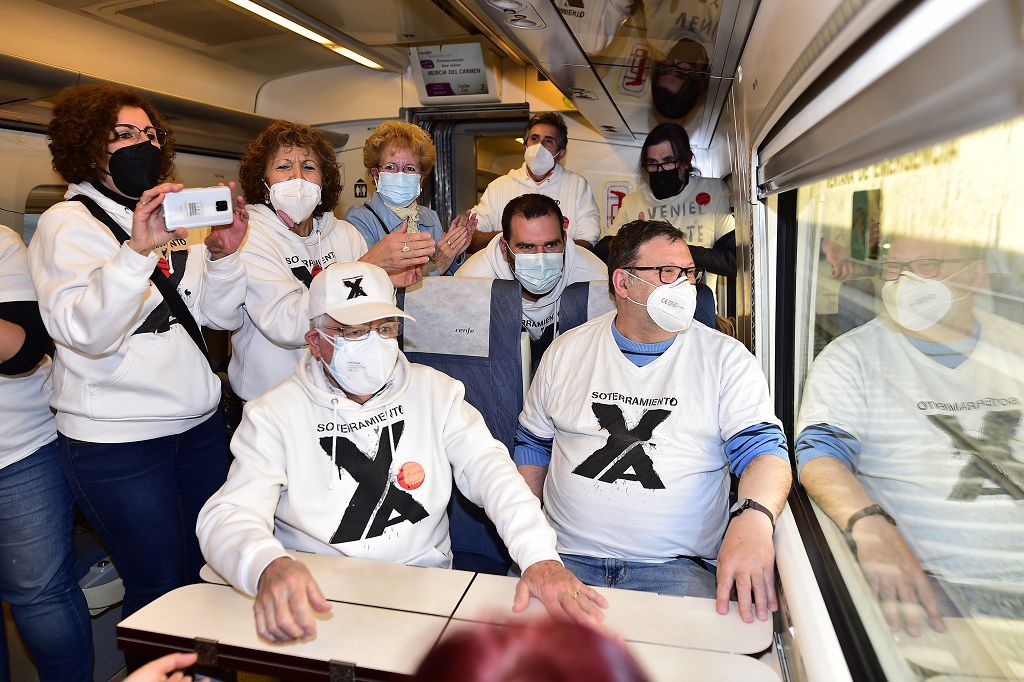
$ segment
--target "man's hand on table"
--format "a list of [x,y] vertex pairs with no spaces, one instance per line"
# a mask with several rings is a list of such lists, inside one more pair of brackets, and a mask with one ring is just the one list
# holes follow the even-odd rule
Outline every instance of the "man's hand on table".
[[607,600],[595,590],[585,585],[557,561],[548,560],[535,563],[525,569],[517,585],[513,607],[514,612],[523,612],[527,607],[531,596],[537,597],[553,617],[571,620],[584,624],[600,628],[600,624],[604,617],[602,610],[608,606]]
[[768,517],[756,510],[748,510],[732,520],[727,529],[718,556],[716,605],[719,614],[728,614],[730,593],[735,584],[740,616],[744,622],[753,622],[752,603],[756,605],[756,615],[759,620],[767,620],[770,611],[777,611],[778,605],[775,591],[773,529]]
[[320,589],[305,565],[298,561],[285,557],[279,557],[267,566],[260,578],[254,606],[257,631],[260,636],[272,642],[285,642],[315,636],[316,629],[313,611],[324,613],[330,611],[331,606],[323,596]]

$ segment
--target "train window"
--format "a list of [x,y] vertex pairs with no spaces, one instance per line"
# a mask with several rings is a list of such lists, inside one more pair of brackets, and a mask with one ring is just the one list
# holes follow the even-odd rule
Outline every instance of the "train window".
[[835,561],[879,659],[889,679],[923,679],[938,675],[1003,679],[1024,678],[1024,276],[1024,176],[1016,166],[1024,154],[1024,121],[1022,117],[798,188],[797,196],[798,252],[795,379],[797,390],[797,454],[800,476]]
[[64,200],[64,196],[67,190],[67,185],[38,185],[31,190],[26,200],[22,235],[25,245],[29,243],[35,231],[39,216],[51,206]]

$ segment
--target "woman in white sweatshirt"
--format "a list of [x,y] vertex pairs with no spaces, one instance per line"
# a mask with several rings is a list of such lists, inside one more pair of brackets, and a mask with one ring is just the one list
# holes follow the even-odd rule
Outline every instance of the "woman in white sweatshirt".
[[204,244],[185,247],[185,229],[167,232],[160,207],[167,194],[184,188],[176,183],[158,184],[172,174],[173,138],[157,111],[134,93],[109,86],[79,86],[59,93],[48,132],[54,168],[69,184],[65,200],[43,213],[29,249],[29,266],[43,322],[55,343],[52,399],[64,472],[81,508],[101,535],[125,583],[124,616],[171,590],[197,578],[202,559],[193,531],[199,508],[225,479],[228,463],[227,441],[218,407],[222,389],[200,346],[199,325],[226,330],[238,327],[245,287],[243,270],[236,252],[245,234],[246,216],[239,197],[234,224],[213,230]]
[[250,219],[250,232],[240,255],[248,278],[242,326],[232,335],[232,356],[228,371],[232,389],[244,401],[253,400],[292,374],[306,345],[304,336],[308,329],[308,288],[314,276],[331,263],[358,260],[374,263],[388,271],[395,286],[407,286],[422,278],[419,267],[428,262],[435,249],[429,234],[395,234],[368,249],[363,237],[350,223],[336,218],[332,211],[341,195],[341,175],[333,148],[321,132],[307,125],[278,120],[260,133],[250,144],[241,161],[239,176]]

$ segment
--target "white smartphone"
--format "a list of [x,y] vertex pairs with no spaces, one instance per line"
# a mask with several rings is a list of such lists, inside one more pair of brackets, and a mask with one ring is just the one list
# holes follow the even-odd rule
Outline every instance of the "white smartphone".
[[233,204],[230,188],[225,186],[203,188],[192,188],[166,194],[162,206],[164,210],[165,228],[168,232],[180,228],[195,228],[230,224],[233,220]]

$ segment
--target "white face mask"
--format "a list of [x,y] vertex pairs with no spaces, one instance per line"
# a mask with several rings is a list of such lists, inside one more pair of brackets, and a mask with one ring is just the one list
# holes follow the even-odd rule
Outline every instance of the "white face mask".
[[964,297],[955,297],[950,288],[941,280],[925,278],[908,271],[903,271],[896,280],[885,282],[881,289],[881,295],[885,309],[892,319],[903,328],[913,331],[922,331],[939,323],[948,315],[954,302]]
[[528,254],[514,254],[515,270],[515,276],[526,290],[533,294],[538,295],[546,294],[552,290],[562,276],[564,259],[564,253],[532,253]]
[[271,204],[275,209],[288,215],[294,223],[300,223],[311,215],[321,200],[321,186],[301,178],[293,178],[293,179],[276,183],[268,187]]
[[533,175],[538,177],[543,176],[553,169],[555,162],[555,158],[543,144],[538,143],[534,145],[527,147],[524,154],[524,158],[529,168]]
[[343,389],[352,394],[361,396],[374,394],[381,389],[390,377],[396,365],[399,351],[397,339],[385,339],[372,329],[366,338],[356,341],[339,340],[318,329],[319,336],[333,346],[333,354],[330,363],[323,362],[325,367]]
[[634,275],[628,271],[624,271],[629,276],[654,288],[645,305],[627,297],[629,301],[647,308],[648,313],[654,323],[667,332],[676,333],[686,330],[691,326],[695,313],[697,294],[696,289],[685,276],[681,276],[676,282],[656,286]]
[[420,175],[418,174],[400,172],[396,173],[379,172],[376,181],[377,191],[386,202],[394,206],[405,207],[414,201],[419,195],[421,190]]

